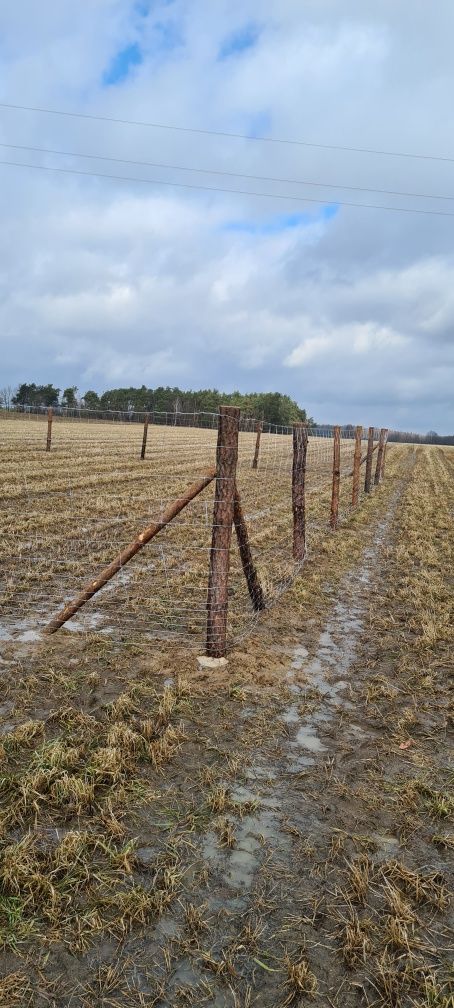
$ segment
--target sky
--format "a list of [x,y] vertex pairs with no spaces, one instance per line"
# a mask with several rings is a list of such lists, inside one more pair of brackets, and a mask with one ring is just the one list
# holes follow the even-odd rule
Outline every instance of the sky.
[[[245,391],[279,391],[291,395],[320,423],[360,423],[416,431],[454,432],[454,204],[453,63],[454,7],[451,0],[441,0],[429,11],[427,0],[343,0],[213,0],[190,4],[187,0],[40,0],[21,0],[0,6],[0,159],[0,198],[0,387],[31,381],[87,390],[144,384]],[[73,112],[76,117],[12,108],[8,105]]]

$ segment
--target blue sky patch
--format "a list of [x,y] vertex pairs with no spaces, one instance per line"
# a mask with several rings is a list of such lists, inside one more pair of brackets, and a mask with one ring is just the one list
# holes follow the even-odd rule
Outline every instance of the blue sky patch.
[[218,55],[218,59],[222,61],[228,58],[239,54],[255,46],[260,34],[260,29],[258,25],[251,22],[238,29],[225,38],[220,47]]
[[245,219],[228,221],[223,226],[223,230],[241,232],[259,236],[266,235],[273,235],[303,227],[309,227],[321,221],[328,221],[335,217],[338,211],[338,204],[330,204],[322,207],[314,213],[303,211],[284,214],[279,214],[260,220],[251,220]]
[[103,83],[108,86],[120,83],[128,77],[132,69],[142,63],[143,59],[141,49],[136,42],[118,51],[113,57],[109,66],[103,75]]
[[183,37],[180,29],[174,20],[169,20],[156,22],[153,26],[152,35],[152,42],[155,52],[169,52],[178,47],[183,45]]
[[147,17],[150,11],[152,6],[153,0],[136,0],[134,8],[135,13],[140,17]]
[[250,137],[263,137],[270,133],[272,123],[271,114],[267,111],[263,110],[258,112],[251,117],[246,131]]

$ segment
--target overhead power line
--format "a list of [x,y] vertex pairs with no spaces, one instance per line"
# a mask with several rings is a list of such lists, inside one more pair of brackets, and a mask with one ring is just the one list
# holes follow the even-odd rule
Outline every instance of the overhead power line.
[[293,202],[362,208],[431,216],[454,217],[454,211],[435,210],[418,208],[402,207],[334,200],[329,201],[313,198],[279,193],[261,192],[195,184],[156,179],[142,178],[127,176],[112,175],[105,173],[59,167],[55,167],[19,162],[0,160],[0,165],[18,168],[28,168],[43,171],[106,179],[117,181],[158,186],[163,186],[202,191],[267,198]]
[[128,119],[47,108],[0,102],[0,107],[13,110],[34,112],[96,121],[111,122],[117,124],[135,126],[202,135],[223,137],[278,144],[293,145],[326,150],[334,150],[400,158],[406,158],[454,163],[454,157],[442,155],[416,153],[324,143],[317,143],[298,139],[282,138],[273,136],[269,137],[217,130],[213,130],[155,122]]
[[377,193],[383,195],[413,198],[434,199],[446,201],[454,201],[454,195],[446,195],[382,189],[360,186],[347,185],[336,183],[317,182],[301,179],[266,176],[190,166],[160,162],[139,161],[100,154],[71,151],[65,151],[37,146],[0,143],[0,148],[35,152],[65,157],[72,157],[105,161],[139,167],[148,167],[197,173],[267,182],[302,185],[319,188],[334,189],[355,192]]

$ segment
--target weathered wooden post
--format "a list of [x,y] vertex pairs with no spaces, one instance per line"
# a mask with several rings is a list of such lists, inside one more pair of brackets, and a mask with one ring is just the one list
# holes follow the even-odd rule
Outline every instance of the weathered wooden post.
[[144,423],[143,436],[141,452],[140,459],[144,460],[145,458],[147,439],[149,420],[149,413],[145,414]]
[[381,470],[380,478],[382,481],[384,477],[385,467],[385,459],[387,446],[388,442],[388,437],[389,431],[390,430],[386,429],[383,451]]
[[330,515],[330,525],[333,530],[336,530],[338,521],[340,486],[340,426],[336,425],[333,429],[333,469],[332,492]]
[[225,658],[228,602],[228,583],[231,539],[234,516],[234,505],[238,451],[238,439],[240,411],[237,407],[221,407],[219,411],[217,449],[217,470],[214,505],[207,604],[207,631],[206,652],[208,657],[217,658]]
[[359,497],[360,470],[361,460],[362,425],[360,425],[355,427],[355,443],[353,467],[352,498],[352,506],[356,507],[358,503]]
[[47,413],[47,434],[46,447],[46,451],[50,451],[51,447],[52,433],[52,429],[53,411],[52,407],[49,407]]
[[306,550],[305,525],[305,479],[308,437],[306,425],[300,422],[293,424],[293,451],[292,484],[293,532],[293,558],[300,561],[304,559]]
[[365,479],[365,483],[364,487],[365,493],[370,493],[372,477],[372,466],[374,446],[374,427],[368,427],[368,440],[366,462]]
[[384,448],[387,431],[385,428],[381,428],[379,438],[376,467],[375,471],[374,480],[374,484],[376,485],[380,484],[382,469]]
[[252,469],[257,469],[259,456],[260,444],[261,435],[263,428],[263,424],[261,421],[257,421],[256,428],[256,439],[254,455],[252,465]]

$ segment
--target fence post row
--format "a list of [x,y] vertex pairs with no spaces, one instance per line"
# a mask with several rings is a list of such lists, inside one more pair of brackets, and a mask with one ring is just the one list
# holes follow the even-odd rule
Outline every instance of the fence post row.
[[145,413],[144,424],[143,435],[141,453],[140,457],[143,461],[145,458],[147,439],[149,420],[149,415]]
[[53,409],[50,406],[47,411],[47,434],[46,447],[46,451],[50,451],[51,447],[52,431]]
[[259,454],[260,446],[261,433],[263,428],[263,423],[259,420],[256,425],[256,439],[254,455],[252,465],[252,469],[257,469],[258,465]]
[[355,443],[353,467],[352,499],[352,506],[357,506],[359,498],[360,470],[361,462],[362,430],[362,425],[360,425],[355,427]]
[[332,492],[330,516],[330,525],[333,530],[336,530],[338,522],[340,483],[340,426],[336,425],[333,430],[333,471]]
[[368,440],[366,462],[365,479],[365,483],[364,487],[365,493],[370,493],[372,477],[372,459],[374,448],[374,427],[368,427]]
[[228,601],[228,582],[232,528],[234,519],[234,505],[238,451],[238,439],[240,412],[239,408],[221,406],[219,410],[217,449],[217,470],[214,505],[207,604],[207,629],[206,652],[208,656],[216,658],[225,657]]
[[301,423],[293,423],[293,451],[292,484],[293,532],[293,558],[300,561],[304,559],[306,550],[305,521],[305,481],[308,435],[305,424]]
[[379,438],[376,467],[374,478],[374,485],[378,485],[381,479],[382,466],[386,432],[385,428],[381,428]]

